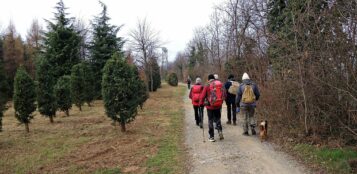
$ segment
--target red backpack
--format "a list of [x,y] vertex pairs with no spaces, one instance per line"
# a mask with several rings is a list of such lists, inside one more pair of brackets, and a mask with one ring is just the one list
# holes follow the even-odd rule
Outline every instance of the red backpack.
[[217,107],[221,107],[225,98],[225,92],[223,86],[223,84],[218,80],[213,80],[209,85],[210,92],[209,93],[208,100],[210,104],[210,106]]
[[200,93],[201,95],[202,89],[203,87],[200,85],[194,85],[192,88],[192,100],[195,102],[199,102],[200,98]]

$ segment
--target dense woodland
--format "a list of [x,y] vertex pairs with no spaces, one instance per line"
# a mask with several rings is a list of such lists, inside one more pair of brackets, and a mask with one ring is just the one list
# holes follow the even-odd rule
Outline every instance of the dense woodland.
[[[107,12],[107,6],[100,1],[98,5],[102,7],[102,11],[90,21],[90,26],[80,19],[73,18],[66,12],[67,8],[61,0],[54,7],[54,17],[46,20],[46,30],[35,18],[25,38],[18,33],[14,24],[10,22],[8,26],[0,35],[0,132],[4,110],[13,105],[15,111],[15,115],[19,122],[26,124],[26,130],[29,131],[29,123],[34,116],[33,112],[37,109],[42,116],[48,117],[53,124],[57,111],[64,111],[68,117],[73,104],[80,109],[85,104],[91,106],[92,100],[103,99],[107,115],[115,122],[119,122],[125,132],[125,124],[134,120],[138,107],[142,107],[145,101],[149,96],[147,91],[154,91],[161,86],[160,68],[158,64],[158,59],[160,44],[159,36],[155,34],[155,29],[142,31],[141,26],[151,28],[145,20],[138,20],[138,28],[132,29],[132,33],[129,37],[131,47],[133,51],[126,51],[122,48],[125,43],[123,37],[119,37],[118,33],[122,26],[110,25],[110,18]],[[138,47],[140,43],[150,44],[150,46]],[[141,40],[135,40],[141,36],[146,36]],[[140,63],[136,60],[145,60]]]
[[210,22],[206,25],[196,29],[194,36],[188,44],[186,49],[176,55],[176,60],[169,66],[172,71],[177,72],[179,80],[184,80],[189,76],[193,77],[200,76],[205,78],[210,73],[218,73],[223,81],[230,74],[235,74],[237,81],[241,80],[243,72],[247,72],[259,86],[262,93],[262,97],[257,109],[258,118],[271,120],[270,133],[275,137],[280,137],[284,142],[289,136],[298,141],[307,141],[313,143],[322,143],[334,146],[347,145],[355,145],[357,141],[357,43],[357,2],[350,0],[346,1],[338,0],[253,0],[249,1],[239,0],[226,0],[215,6],[210,17]]

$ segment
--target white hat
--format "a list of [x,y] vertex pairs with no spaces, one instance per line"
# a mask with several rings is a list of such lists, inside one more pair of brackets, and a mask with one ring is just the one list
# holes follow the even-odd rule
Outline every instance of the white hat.
[[250,79],[247,73],[244,73],[242,77],[242,80],[245,80]]
[[217,81],[219,78],[218,74],[214,74],[214,77]]
[[196,78],[196,83],[201,83],[201,78]]

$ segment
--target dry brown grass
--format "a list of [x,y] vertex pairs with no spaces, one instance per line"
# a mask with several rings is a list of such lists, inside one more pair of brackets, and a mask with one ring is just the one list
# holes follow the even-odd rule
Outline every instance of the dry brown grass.
[[[140,112],[135,121],[127,125],[127,133],[121,133],[119,126],[111,126],[111,120],[105,115],[102,101],[95,101],[92,107],[84,106],[81,113],[75,106],[70,113],[70,117],[65,117],[64,113],[58,112],[54,124],[50,124],[48,119],[43,117],[36,113],[34,119],[30,125],[30,133],[26,133],[23,125],[19,125],[15,118],[13,109],[9,109],[5,114],[3,121],[3,131],[0,135],[0,173],[105,173],[111,171],[119,171],[119,169],[124,173],[146,173],[152,171],[160,171],[161,166],[153,166],[147,163],[148,159],[154,159],[159,152],[162,145],[161,142],[168,138],[165,133],[175,131],[170,131],[172,122],[171,114],[180,114],[182,110],[182,96],[184,89],[183,87],[173,88],[164,84],[162,89],[155,93],[150,93],[150,98],[146,103],[143,111]],[[182,166],[171,170],[179,173],[183,172]],[[180,137],[181,131],[177,131],[174,135],[169,136]],[[180,146],[181,141],[179,137],[174,143]],[[176,159],[182,158],[175,155]]]

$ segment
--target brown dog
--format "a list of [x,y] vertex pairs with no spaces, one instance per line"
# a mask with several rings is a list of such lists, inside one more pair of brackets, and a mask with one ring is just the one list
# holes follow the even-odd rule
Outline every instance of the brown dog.
[[267,136],[268,121],[266,120],[262,121],[261,122],[259,125],[260,133],[259,131],[260,135],[260,137],[261,143],[264,139],[266,142]]

